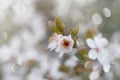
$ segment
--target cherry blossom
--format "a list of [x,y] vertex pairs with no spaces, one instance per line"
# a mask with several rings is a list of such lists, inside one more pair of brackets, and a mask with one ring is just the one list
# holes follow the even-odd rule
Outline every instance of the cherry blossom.
[[93,64],[92,65],[92,70],[89,76],[89,79],[92,80],[97,80],[100,76],[100,71],[101,69],[99,64],[95,63]]
[[90,48],[91,48],[89,52],[88,53],[88,57],[93,60],[96,60],[96,58],[103,67],[104,72],[109,72],[110,68],[110,64],[109,53],[106,47],[108,43],[108,40],[105,38],[101,36],[103,35],[99,34],[98,35],[93,38],[94,39],[88,38],[86,41],[86,42],[89,47]]
[[62,36],[63,35],[57,35],[59,34],[55,33],[49,38],[49,42],[48,47],[50,50],[53,50],[57,47],[58,43],[58,42]]
[[68,53],[72,51],[74,43],[73,38],[72,40],[71,36],[64,36],[60,34],[59,35],[55,33],[50,37],[50,42],[48,46],[49,49],[51,50],[55,50],[55,52],[59,53],[59,57],[62,57],[64,53]]
[[56,52],[60,53],[59,56],[60,57],[62,57],[64,53],[67,53],[72,52],[73,47],[74,43],[73,38],[72,40],[71,36],[64,36],[59,40],[58,45],[56,49]]

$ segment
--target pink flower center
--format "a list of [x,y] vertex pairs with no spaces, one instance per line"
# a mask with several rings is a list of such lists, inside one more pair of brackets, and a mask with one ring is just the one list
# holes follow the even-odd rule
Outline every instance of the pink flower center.
[[65,39],[64,38],[61,42],[61,46],[65,48],[69,47],[70,45],[70,41],[69,41]]
[[95,49],[99,54],[100,49],[99,48],[95,48]]

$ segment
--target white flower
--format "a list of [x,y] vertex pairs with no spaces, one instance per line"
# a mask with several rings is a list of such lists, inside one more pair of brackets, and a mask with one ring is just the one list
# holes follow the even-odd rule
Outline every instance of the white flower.
[[103,67],[103,69],[105,72],[109,72],[110,68],[110,64],[109,53],[107,49],[105,47],[108,43],[107,39],[101,36],[103,35],[100,34],[96,36],[95,35],[94,39],[88,38],[86,41],[87,44],[91,49],[88,54],[88,56],[89,58],[94,60],[97,59]]
[[74,43],[73,38],[72,40],[71,36],[64,36],[59,40],[58,45],[56,49],[57,50],[55,51],[60,53],[59,56],[60,57],[62,57],[64,53],[68,53],[72,51]]
[[67,53],[72,51],[74,43],[73,38],[72,40],[71,36],[67,36],[59,35],[55,33],[51,36],[53,37],[50,37],[50,42],[48,46],[48,48],[51,50],[55,50],[58,54],[59,52],[59,57],[62,57],[64,53]]
[[95,63],[91,65],[94,67],[92,67],[92,71],[89,76],[89,79],[92,80],[97,80],[100,76],[100,65]]
[[65,61],[65,65],[68,67],[71,67],[72,68],[76,66],[78,61],[78,58],[75,56],[71,56],[70,58]]
[[92,80],[97,80],[99,77],[100,76],[99,71],[95,70],[96,71],[92,71],[89,76],[89,79]]
[[97,53],[101,53],[100,52],[108,43],[107,39],[102,37],[102,35],[100,34],[96,36],[95,35],[94,39],[88,38],[86,41],[87,44],[91,49],[88,54],[89,58],[93,59],[94,61],[97,57]]
[[50,50],[54,50],[57,46],[58,45],[58,41],[59,41],[61,37],[62,39],[62,35],[57,35],[59,34],[55,33],[50,37],[49,42],[50,40],[48,47]]

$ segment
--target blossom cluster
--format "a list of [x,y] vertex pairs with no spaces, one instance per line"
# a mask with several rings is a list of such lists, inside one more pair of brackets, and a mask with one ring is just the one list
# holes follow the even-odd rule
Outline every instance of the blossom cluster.
[[95,80],[100,77],[100,75],[102,71],[106,73],[110,72],[112,60],[110,52],[108,49],[109,41],[108,42],[107,38],[103,37],[102,33],[98,33],[95,29],[90,29],[86,30],[82,36],[83,38],[81,39],[79,31],[79,26],[78,26],[73,29],[70,27],[71,28],[66,28],[65,24],[58,18],[60,17],[56,17],[54,22],[50,22],[49,24],[51,27],[51,23],[52,25],[51,29],[52,29],[54,33],[52,35],[49,39],[48,49],[53,50],[57,53],[59,53],[59,57],[62,58],[64,53],[68,53],[69,54],[73,52],[75,48],[78,51],[74,52],[72,56],[75,55],[79,60],[83,62],[82,66],[84,66],[84,70],[88,71],[89,74],[90,72],[89,79],[91,80]]

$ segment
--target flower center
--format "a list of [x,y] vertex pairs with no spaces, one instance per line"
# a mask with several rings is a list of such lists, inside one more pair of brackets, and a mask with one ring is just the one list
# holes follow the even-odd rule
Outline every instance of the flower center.
[[100,49],[99,48],[95,48],[95,49],[99,54]]
[[65,39],[63,39],[63,41],[61,43],[62,47],[66,48],[70,46],[70,41],[69,41]]

